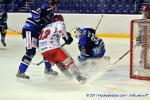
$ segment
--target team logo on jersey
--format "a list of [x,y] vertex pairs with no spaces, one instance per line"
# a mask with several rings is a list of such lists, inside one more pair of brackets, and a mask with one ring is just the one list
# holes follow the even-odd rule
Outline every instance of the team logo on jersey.
[[47,49],[47,47],[43,47],[45,48],[41,48],[41,51],[43,51]]
[[43,46],[47,45],[47,41],[42,41],[44,42],[39,42],[39,46]]

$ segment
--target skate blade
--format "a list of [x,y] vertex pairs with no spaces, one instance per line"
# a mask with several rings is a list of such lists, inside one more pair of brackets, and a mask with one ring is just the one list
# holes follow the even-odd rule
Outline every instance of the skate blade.
[[27,80],[27,81],[31,79],[29,78],[24,78],[16,77],[16,80],[25,80],[23,81]]
[[83,80],[79,81],[80,84],[84,84],[87,83],[87,80]]

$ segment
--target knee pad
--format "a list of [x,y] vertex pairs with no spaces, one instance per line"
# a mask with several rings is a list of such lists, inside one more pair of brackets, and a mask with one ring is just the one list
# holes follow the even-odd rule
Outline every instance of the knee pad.
[[26,55],[32,58],[36,53],[36,48],[31,48],[33,49],[26,49]]
[[87,58],[87,57],[83,55],[79,55],[81,56],[78,56],[78,60],[81,62],[86,60]]
[[24,55],[22,59],[22,63],[26,65],[27,67],[29,65],[32,59],[36,52],[36,48],[31,48],[33,49],[28,49],[26,50],[26,54]]
[[103,47],[95,47],[97,48],[93,48],[91,52],[92,53],[92,57],[100,57],[100,58],[104,56],[105,52],[105,48]]

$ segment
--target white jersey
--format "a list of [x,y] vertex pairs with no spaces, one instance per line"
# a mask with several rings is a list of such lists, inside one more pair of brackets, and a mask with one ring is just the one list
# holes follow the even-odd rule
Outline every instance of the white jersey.
[[55,49],[61,47],[60,43],[59,43],[61,35],[63,37],[64,37],[68,38],[67,33],[64,22],[60,21],[58,21],[53,23],[52,23],[48,25],[48,26],[43,29],[39,37],[39,49],[41,53],[42,53],[49,50]]
[[[139,24],[138,32],[139,30],[138,34],[140,35],[143,35],[144,31],[144,26],[146,26],[142,23],[139,23]],[[145,19],[150,19],[150,18],[147,18],[142,12],[142,18],[140,19],[147,20]],[[149,30],[150,28],[150,26],[148,25]]]

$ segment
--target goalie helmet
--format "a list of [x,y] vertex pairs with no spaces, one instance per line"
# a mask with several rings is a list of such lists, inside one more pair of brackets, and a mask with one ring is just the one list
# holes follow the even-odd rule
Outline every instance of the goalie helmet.
[[75,37],[78,38],[80,37],[82,33],[81,34],[81,29],[78,27],[76,27],[73,31]]
[[64,19],[62,15],[55,15],[54,17],[54,21],[64,21]]

